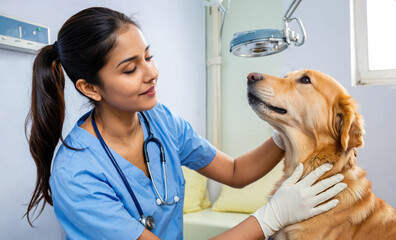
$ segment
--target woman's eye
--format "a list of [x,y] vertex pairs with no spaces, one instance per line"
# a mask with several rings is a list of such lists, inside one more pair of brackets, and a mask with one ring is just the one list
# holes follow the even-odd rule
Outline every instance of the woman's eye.
[[[134,72],[135,72],[136,68],[137,69],[136,65],[132,70],[123,72],[126,74],[130,74]],[[154,56],[152,55],[146,58],[145,59],[146,61],[150,61]]]
[[305,76],[301,78],[300,81],[301,83],[306,84],[310,84],[311,82],[310,78],[306,76]]
[[126,74],[130,74],[134,72],[136,69],[136,65],[132,70],[123,72]]

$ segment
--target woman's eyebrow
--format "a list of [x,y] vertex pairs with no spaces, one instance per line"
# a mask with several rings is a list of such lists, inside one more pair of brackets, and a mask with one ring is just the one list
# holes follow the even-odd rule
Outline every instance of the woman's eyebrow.
[[[122,64],[126,62],[132,61],[138,58],[137,54],[136,56],[135,56],[128,58],[127,58],[123,60],[118,64],[116,68],[117,68]],[[147,51],[150,47],[150,45],[149,45],[145,48],[145,52],[147,52]]]

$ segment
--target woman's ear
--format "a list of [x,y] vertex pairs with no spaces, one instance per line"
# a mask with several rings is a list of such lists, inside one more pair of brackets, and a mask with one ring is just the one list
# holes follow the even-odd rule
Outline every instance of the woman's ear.
[[76,83],[76,88],[82,93],[89,98],[94,100],[95,101],[100,101],[102,98],[101,93],[100,95],[99,87],[95,85],[89,83],[83,79],[78,79]]

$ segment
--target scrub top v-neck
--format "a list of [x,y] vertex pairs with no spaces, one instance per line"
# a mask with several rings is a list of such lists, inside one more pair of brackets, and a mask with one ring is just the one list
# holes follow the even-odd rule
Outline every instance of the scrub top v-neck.
[[[54,160],[50,182],[55,213],[59,222],[65,231],[67,239],[136,239],[142,234],[144,227],[137,221],[140,217],[139,213],[121,178],[96,137],[79,127],[89,116],[89,111],[78,120],[76,124],[65,140],[66,145],[82,150],[72,150],[63,145],[59,149]],[[216,150],[208,141],[197,134],[188,122],[172,112],[161,103],[154,108],[145,112],[154,136],[160,140],[164,148],[166,160],[166,167],[168,191],[168,198],[172,201],[175,195],[180,199],[175,205],[157,205],[156,201],[157,197],[151,181],[142,170],[135,166],[110,148],[110,150],[123,172],[135,194],[145,215],[152,215],[157,223],[153,233],[162,239],[183,239],[183,211],[185,183],[181,167],[183,165],[193,169],[199,169],[208,165],[215,158]],[[165,193],[159,150],[157,146],[149,146],[150,164],[153,179],[161,196]],[[144,140],[149,135],[143,117],[139,114],[139,120],[144,133]]]

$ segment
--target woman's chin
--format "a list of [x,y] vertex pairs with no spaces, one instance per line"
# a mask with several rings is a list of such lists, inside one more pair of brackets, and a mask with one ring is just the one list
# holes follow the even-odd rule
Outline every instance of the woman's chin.
[[151,101],[148,101],[141,105],[139,112],[140,111],[144,111],[149,110],[153,108],[157,105],[158,101],[156,97],[153,98],[149,100]]

